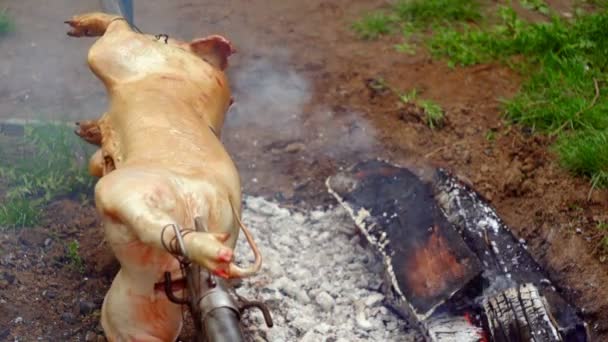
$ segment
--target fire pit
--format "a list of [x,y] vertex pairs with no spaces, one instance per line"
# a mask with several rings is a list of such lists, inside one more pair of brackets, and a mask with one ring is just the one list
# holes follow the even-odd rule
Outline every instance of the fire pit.
[[374,160],[360,163],[328,179],[326,183],[330,192],[349,213],[359,229],[384,260],[386,281],[385,292],[393,307],[406,319],[417,326],[431,341],[588,341],[586,325],[579,317],[575,308],[562,298],[544,272],[526,250],[525,242],[517,239],[483,198],[472,189],[441,169],[436,170],[431,181],[424,181],[408,169],[395,166],[383,161]]

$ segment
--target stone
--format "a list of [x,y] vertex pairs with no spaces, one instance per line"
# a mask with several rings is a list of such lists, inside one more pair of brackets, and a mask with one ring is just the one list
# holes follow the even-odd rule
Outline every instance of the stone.
[[90,331],[86,333],[85,337],[85,341],[90,342],[97,341],[97,334],[95,332],[91,331]]
[[65,312],[61,314],[61,319],[65,322],[69,324],[74,324],[76,323],[76,319],[74,315],[70,312]]
[[306,147],[306,145],[298,142],[299,143],[292,143],[286,146],[284,151],[287,153],[295,153],[300,152],[300,151],[305,149]]
[[93,312],[97,307],[98,306],[94,303],[89,301],[80,301],[79,304],[79,311],[81,315],[87,315]]

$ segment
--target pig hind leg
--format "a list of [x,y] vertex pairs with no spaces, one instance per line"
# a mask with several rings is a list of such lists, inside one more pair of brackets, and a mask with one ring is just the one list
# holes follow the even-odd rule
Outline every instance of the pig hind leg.
[[[194,222],[182,222],[186,216],[186,204],[179,199],[178,190],[166,181],[174,176],[163,173],[156,173],[152,170],[124,169],[116,169],[99,180],[95,189],[95,200],[99,212],[103,215],[128,226],[143,244],[164,250],[171,242],[175,236],[172,229],[165,229],[172,224],[181,227],[191,228]],[[186,251],[189,257],[195,262],[215,273],[224,273],[229,269],[233,254],[233,250],[224,244],[230,237],[229,233],[196,232],[185,236]]]

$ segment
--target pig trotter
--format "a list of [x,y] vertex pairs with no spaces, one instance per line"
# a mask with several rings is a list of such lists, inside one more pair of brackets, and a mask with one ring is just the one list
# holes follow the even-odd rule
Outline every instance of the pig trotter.
[[[124,18],[115,15],[111,15],[104,13],[91,13],[87,14],[76,16],[71,19],[63,22],[71,26],[71,30],[67,32],[67,35],[73,37],[95,37],[104,35],[110,23]],[[128,23],[125,20],[123,24],[128,27]]]
[[100,146],[102,139],[102,134],[99,126],[97,120],[86,120],[88,121],[76,122],[76,124],[78,127],[74,132],[84,140],[93,145]]

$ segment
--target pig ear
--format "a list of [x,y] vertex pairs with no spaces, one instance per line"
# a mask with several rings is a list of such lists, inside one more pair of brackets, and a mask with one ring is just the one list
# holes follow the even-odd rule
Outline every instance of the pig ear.
[[204,38],[195,40],[190,43],[190,50],[206,61],[216,67],[222,70],[226,68],[228,63],[227,61],[229,56],[236,52],[236,51],[228,40],[221,36],[215,35]]

